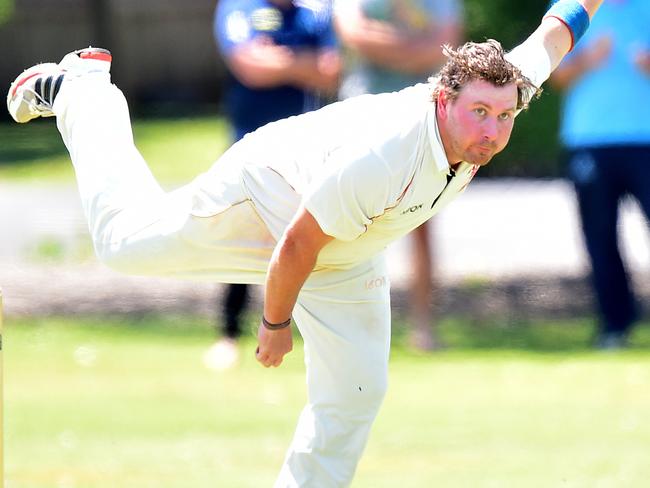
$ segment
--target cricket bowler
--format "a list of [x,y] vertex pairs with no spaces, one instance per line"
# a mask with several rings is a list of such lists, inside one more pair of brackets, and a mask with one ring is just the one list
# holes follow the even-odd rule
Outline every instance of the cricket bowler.
[[22,123],[37,117],[54,116],[74,166],[82,204],[98,257],[109,266],[126,273],[265,285],[263,314],[259,330],[256,357],[264,367],[277,367],[292,348],[292,319],[304,339],[308,398],[275,486],[329,488],[349,486],[386,391],[390,336],[389,284],[383,253],[386,246],[432,217],[464,190],[476,172],[507,145],[515,118],[586,29],[603,0],[561,0],[553,5],[528,39],[506,55],[498,42],[468,43],[457,49],[445,47],[447,62],[429,81],[389,94],[364,95],[333,104],[319,110],[266,125],[235,143],[209,170],[184,187],[168,193],[160,188],[134,144],[127,104],[121,91],[110,82],[110,51],[89,47],[66,55],[61,62],[36,65],[19,75],[9,90],[6,106],[14,119]]

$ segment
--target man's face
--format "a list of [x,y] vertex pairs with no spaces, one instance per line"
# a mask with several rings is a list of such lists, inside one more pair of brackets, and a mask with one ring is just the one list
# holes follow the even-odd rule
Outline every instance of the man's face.
[[456,100],[450,101],[443,92],[438,100],[438,120],[443,144],[450,164],[454,164],[459,161],[466,161],[473,164],[485,165],[507,145],[512,131],[517,101],[517,89],[514,83],[498,87],[484,81],[477,80],[469,83],[462,88]]

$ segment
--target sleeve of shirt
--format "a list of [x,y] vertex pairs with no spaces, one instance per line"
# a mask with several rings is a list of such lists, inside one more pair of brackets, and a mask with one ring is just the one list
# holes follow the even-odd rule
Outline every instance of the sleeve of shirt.
[[520,69],[523,74],[539,88],[549,78],[551,71],[551,62],[548,54],[541,41],[536,38],[529,38],[523,43],[516,47],[506,55],[506,59]]
[[[551,71],[551,62],[548,54],[541,41],[535,38],[529,38],[523,43],[516,47],[505,56],[506,60],[518,67],[526,78],[527,77],[538,89],[550,77]],[[523,93],[523,98],[525,103],[529,103],[535,95],[536,89],[532,88]],[[515,116],[521,112],[521,108],[516,112]]]
[[228,57],[234,48],[251,40],[254,34],[246,11],[239,8],[241,2],[236,2],[228,0],[221,0],[218,4],[215,14],[214,25],[214,36],[218,46],[223,56]]
[[350,154],[342,154],[343,148],[333,157],[346,159],[351,162],[331,161],[337,169],[325,173],[322,177],[316,178],[304,195],[303,204],[316,220],[324,233],[343,241],[351,241],[364,233],[375,217],[381,215],[389,205],[390,183],[390,174],[388,168],[382,159],[372,152],[360,155]]

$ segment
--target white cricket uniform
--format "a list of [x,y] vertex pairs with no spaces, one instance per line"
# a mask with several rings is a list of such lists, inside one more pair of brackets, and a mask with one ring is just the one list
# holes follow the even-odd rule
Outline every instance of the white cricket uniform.
[[172,276],[230,282],[263,283],[273,247],[301,204],[310,211],[326,234],[336,237],[319,254],[315,269],[302,288],[292,315],[304,339],[308,400],[275,487],[346,487],[350,482],[386,389],[390,334],[389,284],[382,252],[388,244],[423,223],[464,190],[478,168],[464,162],[452,173],[438,134],[434,107],[427,85],[418,85],[395,93],[362,96],[327,106],[320,110],[267,125],[231,147],[208,172],[175,192],[165,193],[156,182],[133,143],[127,104],[121,92],[102,75],[93,74],[64,82],[54,105],[57,124],[74,163],[82,202],[98,256],[110,266],[129,273]]
[[[337,238],[319,254],[316,269],[350,269],[384,250],[388,244],[423,223],[464,189],[477,168],[464,162],[448,184],[447,178],[453,175],[441,145],[436,125],[435,106],[431,101],[429,85],[420,84],[395,93],[362,96],[332,104],[320,110],[273,123],[245,137],[228,151],[228,171],[240,174],[245,193],[274,237],[279,238],[301,202],[315,218],[324,232]],[[222,211],[221,188],[216,184],[223,176],[222,163],[217,163],[209,173],[199,178],[200,214],[210,216]]]

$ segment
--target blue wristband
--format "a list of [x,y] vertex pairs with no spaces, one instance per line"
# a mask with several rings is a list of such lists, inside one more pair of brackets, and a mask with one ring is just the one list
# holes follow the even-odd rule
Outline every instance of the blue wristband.
[[544,16],[544,18],[553,17],[559,20],[567,26],[571,34],[572,39],[571,50],[587,30],[590,24],[590,19],[588,14],[584,7],[577,0],[560,0],[553,4]]

